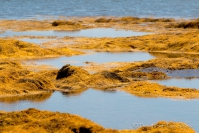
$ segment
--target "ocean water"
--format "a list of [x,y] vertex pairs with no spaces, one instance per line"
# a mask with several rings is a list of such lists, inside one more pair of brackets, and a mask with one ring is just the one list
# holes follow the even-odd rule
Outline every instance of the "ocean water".
[[126,16],[147,17],[154,17],[177,18],[198,18],[199,14],[199,9],[198,11],[199,4],[199,0],[55,0],[31,0],[33,1],[27,0],[1,0],[0,9],[0,19],[34,19],[32,18],[41,19],[48,19],[52,17],[58,18],[58,16],[67,16],[65,17],[72,16]]

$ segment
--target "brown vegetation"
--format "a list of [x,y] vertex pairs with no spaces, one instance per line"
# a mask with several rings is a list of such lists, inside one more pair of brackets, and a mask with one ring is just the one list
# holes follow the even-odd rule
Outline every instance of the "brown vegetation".
[[191,69],[195,69],[199,68],[199,59],[195,58],[185,58],[181,57],[183,58],[161,58],[149,60],[144,62],[140,62],[130,63],[121,67],[117,68],[118,69],[122,72],[129,72],[141,69],[147,68],[151,68],[155,67],[160,68],[167,70],[174,70]]
[[[75,30],[79,30],[89,28],[109,27],[117,26],[117,28],[121,28],[127,26],[129,28],[127,29],[132,28],[131,26],[136,26],[134,24],[138,24],[136,27],[139,27],[139,23],[140,24],[143,23],[154,23],[160,25],[163,29],[165,25],[169,23],[175,22],[175,20],[171,18],[140,18],[134,17],[128,16],[130,17],[120,17],[122,18],[116,17],[90,17],[80,18],[70,17],[69,19],[51,20],[45,20],[41,21],[37,20],[0,20],[0,29],[1,27],[2,31],[11,30],[17,31],[34,30],[68,30],[72,31]],[[142,30],[144,30],[143,27]]]
[[136,81],[127,86],[122,89],[123,90],[131,94],[141,97],[165,97],[179,98],[186,99],[199,98],[199,90],[194,89],[190,89],[186,88],[182,89],[177,87],[169,87],[160,85],[156,83],[152,83],[145,81]]
[[57,79],[55,85],[56,83],[56,87],[60,89],[62,91],[66,93],[80,93],[85,90],[89,88],[102,89],[102,90],[120,86],[131,81],[128,79],[122,76],[121,76],[115,72],[109,71],[104,71],[93,74],[90,74],[86,71],[79,67],[67,65],[65,65],[59,70],[56,79]]
[[195,20],[189,21],[185,21],[176,23],[172,23],[166,26],[168,28],[182,28],[187,29],[188,28],[199,29],[199,19]]
[[0,57],[3,58],[37,58],[41,58],[54,57],[63,55],[68,56],[82,54],[83,52],[76,51],[68,49],[67,47],[49,48],[41,48],[40,46],[30,43],[23,42],[21,41],[10,39],[0,39]]
[[56,83],[55,83],[57,88],[62,89],[60,90],[66,93],[79,93],[87,89],[88,88],[86,82],[90,77],[90,74],[86,71],[82,69],[79,67],[67,65],[65,65],[59,70],[56,79]]
[[190,128],[189,126],[184,123],[169,122],[161,121],[151,126],[144,126],[140,128],[137,130],[136,131],[136,132],[141,133],[183,133],[181,132],[188,133],[193,133],[191,132],[195,133],[195,131],[191,129]]
[[117,22],[117,20],[116,19],[104,18],[98,18],[100,19],[96,19],[95,22],[98,23],[106,23],[113,22]]
[[185,124],[184,123],[172,122],[165,122],[163,121],[151,126],[145,126],[141,127],[136,130],[118,130],[106,129],[99,125],[87,119],[78,116],[65,113],[53,112],[45,111],[41,111],[34,109],[27,109],[29,110],[25,110],[16,112],[10,112],[6,113],[2,112],[0,114],[0,132],[5,133],[13,133],[17,132],[24,133],[28,132],[33,133],[35,132],[40,133],[60,133],[58,132],[67,133],[132,133],[151,132],[156,133],[154,132],[161,133],[159,132],[170,133],[179,133],[183,132],[190,133],[195,133],[195,131]]
[[[185,88],[169,87],[141,80],[160,79],[164,79],[168,77],[164,72],[158,71],[151,71],[143,72],[142,69],[149,68],[160,68],[165,70],[194,69],[199,68],[199,60],[193,56],[187,56],[187,58],[181,58],[171,59],[167,58],[155,59],[144,62],[126,63],[128,64],[117,68],[101,71],[94,74],[90,74],[82,68],[68,65],[63,66],[60,70],[54,70],[32,71],[22,66],[18,62],[10,60],[0,60],[0,101],[8,103],[22,100],[41,101],[50,97],[53,91],[58,90],[62,91],[67,95],[74,94],[78,94],[91,87],[97,89],[106,90],[112,88],[119,89],[140,97],[157,97],[182,98],[186,99],[195,98],[199,98],[199,91],[194,89]],[[2,31],[11,30],[23,31],[26,30],[79,30],[87,28],[111,27],[145,31],[154,31],[157,33],[144,36],[138,36],[115,38],[65,38],[75,43],[69,47],[84,49],[90,49],[98,51],[135,51],[139,50],[151,52],[155,55],[159,52],[190,53],[198,54],[199,50],[199,31],[197,31],[199,24],[198,20],[186,22],[188,21],[177,23],[174,19],[154,18],[144,18],[128,17],[116,18],[117,17],[108,18],[104,17],[100,18],[85,18],[66,20],[60,20],[52,22],[47,20],[46,21],[28,20],[0,20],[0,27]],[[118,130],[106,129],[86,119],[76,116],[68,114],[55,113],[46,111],[41,111],[34,109],[30,109],[19,112],[0,113],[0,132],[49,132],[84,133],[132,133],[142,133],[146,132],[161,133],[179,133],[184,132],[191,133],[195,133],[191,128],[182,123],[168,122],[159,122],[152,126],[143,126],[136,130]],[[10,59],[16,58],[25,59],[54,57],[63,55],[68,56],[82,54],[82,52],[71,50],[65,47],[42,48],[33,44],[11,39],[0,39],[0,57]],[[187,30],[173,29],[171,28],[183,28]],[[143,23],[145,26],[139,25]],[[17,96],[15,97],[7,97],[9,96]],[[166,29],[165,26],[171,29]]]
[[62,21],[58,20],[60,21],[54,21],[52,24],[52,26],[56,26],[65,25],[74,26],[74,29],[76,27],[80,27],[81,25],[79,23],[75,22],[68,21],[64,20],[66,21]]
[[186,57],[184,58],[188,57],[189,59],[189,57],[194,58],[199,58],[199,54],[195,53],[197,54],[192,54],[186,53],[188,54],[184,53],[174,53],[176,52],[169,53],[163,52],[165,53],[161,52],[150,52],[150,54],[156,58],[175,58]]
[[89,87],[91,87],[95,89],[107,90],[107,89],[120,87],[126,84],[127,83],[131,82],[130,81],[129,79],[123,76],[118,74],[117,72],[113,71],[109,70],[111,71],[104,71],[93,74],[91,78],[87,81],[87,85],[88,83]]
[[5,31],[9,29],[10,30],[19,31],[36,30],[71,30],[78,30],[83,29],[88,27],[83,25],[79,22],[76,22],[76,20],[69,21],[67,20],[61,20],[57,21],[47,20],[42,21],[36,20],[0,20],[0,27]]
[[41,93],[45,91],[51,91],[55,88],[50,78],[44,75],[42,75],[38,72],[36,72],[30,71],[22,67],[19,63],[12,61],[0,61],[0,94],[1,96],[12,95],[24,94],[37,93]]
[[[160,71],[150,71],[142,72],[142,69],[149,68],[157,68],[156,70],[160,69],[167,70],[173,70],[190,69],[199,68],[199,60],[190,58],[166,58],[164,59],[155,59],[144,62],[129,63],[129,64],[116,68],[112,69],[108,71],[102,71],[94,74],[90,74],[84,70],[83,71],[80,67],[76,67],[68,65],[64,66],[63,68],[59,70],[57,77],[59,77],[55,85],[63,91],[74,93],[82,92],[88,88],[91,88],[105,90],[113,88],[117,88],[121,89],[124,86],[139,84],[141,86],[144,86],[151,91],[155,91],[157,87],[161,90],[156,92],[155,94],[151,93],[146,93],[146,96],[150,96],[152,97],[157,96],[161,97],[184,98],[199,98],[198,91],[194,89],[182,89],[175,87],[170,87],[162,86],[157,84],[145,82],[141,82],[138,80],[145,80],[164,79],[168,77],[164,72]],[[136,90],[138,94],[143,91],[141,87],[140,91]],[[187,91],[189,93],[183,93]],[[162,92],[158,94],[157,92]],[[131,92],[132,91],[126,91]]]
[[119,51],[134,51],[139,50],[153,52],[168,52],[189,53],[198,53],[199,51],[199,44],[198,46],[199,38],[198,31],[191,31],[193,32],[183,33],[174,33],[154,34],[142,36],[138,36],[115,38],[82,38],[76,39],[76,44],[71,45],[71,47],[75,48],[86,49],[90,49],[98,51],[108,51],[112,52]]
[[[2,23],[0,23],[0,27],[4,27],[10,30],[17,28],[16,30],[39,30],[42,26],[46,28],[41,30],[76,30],[88,28],[111,27],[120,29],[122,28],[130,30],[137,29],[136,31],[140,30],[147,31],[143,29],[149,29],[149,31],[155,31],[155,32],[159,31],[159,34],[152,34],[145,36],[137,36],[118,38],[76,38],[74,42],[77,45],[71,45],[72,48],[91,49],[98,51],[132,51],[139,50],[160,52],[180,52],[184,53],[189,52],[198,52],[199,50],[198,44],[199,39],[198,35],[198,31],[194,30],[189,30],[185,31],[183,30],[169,29],[169,30],[163,27],[168,21],[170,23],[176,20],[171,19],[167,19],[161,18],[158,19],[154,18],[138,18],[134,17],[110,18],[105,18],[107,17],[101,18],[90,17],[88,18],[83,18],[67,20],[60,20],[54,21],[52,27],[52,22],[43,21],[39,22],[35,21],[11,21],[7,20],[7,21],[2,20]],[[143,26],[137,24],[133,25],[134,22],[144,23],[149,22],[154,23],[147,25]],[[21,26],[22,27],[16,26],[19,25],[24,25],[24,27],[34,28],[32,29],[25,29]],[[39,27],[30,25],[37,25],[38,22]],[[74,41],[72,37],[70,41]],[[16,27],[9,27],[13,25]],[[76,28],[80,25],[79,29]],[[141,27],[138,30],[137,27]],[[55,49],[51,50],[55,52]]]
[[[163,59],[155,59],[144,62],[127,63],[127,64],[119,67],[111,69],[107,71],[106,70],[102,71],[92,74],[90,74],[85,70],[80,67],[73,66],[67,65],[63,66],[60,70],[52,70],[32,71],[22,67],[19,63],[11,61],[4,61],[0,62],[0,75],[1,73],[0,82],[1,85],[0,90],[0,94],[14,95],[19,94],[23,94],[40,93],[46,91],[50,91],[59,90],[66,93],[71,94],[78,94],[84,91],[89,88],[105,90],[113,88],[120,88],[129,84],[133,83],[137,80],[145,80],[164,79],[168,76],[162,71],[157,71],[158,69],[169,70],[190,69],[199,68],[199,60],[194,58],[165,58]],[[156,71],[141,71],[146,68],[157,68]],[[179,93],[182,90],[176,88],[176,92],[179,90]],[[193,96],[196,97],[193,90]],[[173,95],[172,98],[175,95],[172,91]],[[178,94],[175,96],[178,97]]]
[[116,22],[129,22],[127,23],[132,22],[136,23],[143,22],[172,22],[176,20],[172,19],[167,18],[169,19],[161,18],[143,18],[133,17],[129,16],[129,17],[113,18],[112,19],[110,18],[105,18],[107,17],[100,18],[95,20],[95,22],[99,23],[103,23]]

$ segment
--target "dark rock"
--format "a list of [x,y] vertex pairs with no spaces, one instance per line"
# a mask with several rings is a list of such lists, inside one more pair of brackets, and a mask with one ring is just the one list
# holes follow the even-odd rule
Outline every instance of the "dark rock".
[[70,26],[80,26],[80,24],[76,22],[66,21],[55,21],[52,23],[52,26],[67,25]]
[[69,68],[71,67],[70,66],[72,65],[68,64],[64,66],[58,71],[58,73],[56,79],[60,79],[65,78],[73,74],[74,72],[74,70]]
[[[58,72],[56,79],[58,80],[59,79],[71,77],[73,78],[70,80],[77,81],[82,81],[86,80],[89,76],[90,74],[85,70],[80,67],[72,66],[70,64],[66,64],[68,65],[63,66]],[[70,75],[74,75],[73,77]]]
[[95,20],[95,22],[100,23],[107,23],[111,21],[113,19],[102,18],[98,18],[100,19]]
[[71,130],[75,133],[91,133],[93,132],[89,129],[91,128],[81,127],[78,129],[73,129]]
[[56,21],[55,20],[52,24],[52,26],[58,26],[60,24]]
[[102,74],[102,76],[103,74],[105,78],[114,79],[115,80],[119,80],[121,82],[128,82],[129,80],[128,79],[121,76],[115,72],[113,72],[103,71]]

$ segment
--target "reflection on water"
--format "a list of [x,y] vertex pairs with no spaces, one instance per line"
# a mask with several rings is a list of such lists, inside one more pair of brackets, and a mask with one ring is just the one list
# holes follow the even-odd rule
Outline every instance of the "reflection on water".
[[156,67],[148,67],[150,68],[146,68],[137,70],[137,71],[148,72],[152,72],[157,71],[165,73],[167,76],[174,78],[199,78],[199,69],[190,69],[176,70],[172,70],[164,69]]
[[37,60],[27,61],[27,63],[34,62],[39,65],[43,64],[53,66],[59,68],[66,64],[69,64],[77,66],[81,66],[85,65],[85,62],[94,62],[99,63],[116,62],[129,62],[140,61],[144,61],[152,59],[154,57],[149,54],[145,52],[123,52],[119,53],[103,52],[96,52],[98,53],[82,55],[78,56],[66,57],[55,58],[47,59],[41,59]]
[[25,95],[18,96],[6,97],[0,97],[0,102],[2,103],[11,104],[16,103],[21,101],[25,101],[38,102],[43,102],[49,98],[51,97],[52,93],[53,92],[47,92],[39,94]]
[[136,123],[141,123],[144,125],[150,125],[157,122],[161,120],[181,122],[184,122],[192,126],[198,133],[199,129],[199,125],[198,121],[199,117],[198,112],[199,112],[199,108],[198,106],[199,100],[177,100],[162,98],[139,98],[124,92],[117,91],[113,93],[100,91],[98,90],[89,89],[78,96],[72,96],[68,97],[59,92],[55,92],[50,98],[42,102],[37,103],[29,101],[20,101],[22,102],[8,104],[0,103],[0,110],[10,111],[17,110],[21,110],[29,108],[35,108],[43,110],[57,111],[70,113],[73,114],[77,114],[81,116],[89,119],[107,128],[124,129],[132,129]]
[[199,69],[185,69],[183,70],[178,70],[168,71],[167,74],[169,76],[174,77],[189,78],[199,78]]
[[153,82],[156,82],[163,85],[170,86],[174,86],[182,88],[192,88],[199,89],[199,78],[188,79],[178,78],[171,78],[173,79],[163,80],[153,80]]
[[22,32],[13,31],[9,30],[5,32],[0,34],[0,37],[15,36],[60,36],[58,37],[63,36],[61,37],[65,36],[80,37],[123,37],[136,36],[140,36],[149,34],[151,33],[143,32],[136,32],[128,30],[118,30],[110,28],[96,28],[92,29],[87,29],[76,31],[56,31],[52,30],[46,31],[20,31]]
[[43,39],[33,38],[35,39],[31,38],[21,38],[23,39],[19,39],[22,41],[36,44],[41,44],[47,42],[51,40],[54,40],[52,39]]
[[199,1],[197,0],[152,0],[105,0],[86,1],[72,0],[60,0],[52,1],[48,0],[32,1],[26,1],[6,0],[2,0],[0,6],[0,19],[25,19],[29,18],[46,19],[51,19],[50,15],[59,18],[58,16],[125,16],[148,17],[166,17],[189,18],[198,18],[199,11],[198,9],[199,5]]

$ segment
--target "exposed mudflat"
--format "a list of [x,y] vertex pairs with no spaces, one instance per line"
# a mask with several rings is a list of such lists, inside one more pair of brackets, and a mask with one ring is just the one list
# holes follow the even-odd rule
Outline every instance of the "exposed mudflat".
[[[184,78],[198,78],[199,72],[199,52],[199,39],[198,20],[191,21],[168,19],[161,18],[157,19],[150,18],[118,17],[89,17],[85,18],[71,18],[68,20],[45,20],[41,21],[35,20],[0,20],[0,28],[3,32],[0,32],[0,55],[1,59],[0,64],[0,101],[7,102],[14,100],[27,99],[29,95],[35,95],[34,100],[40,100],[40,94],[46,93],[45,98],[47,98],[55,91],[60,91],[70,95],[81,93],[90,88],[106,91],[115,90],[121,90],[137,96],[149,98],[154,97],[161,97],[179,99],[190,99],[199,98],[199,90],[187,87],[186,88],[166,86],[150,82],[150,80],[163,80],[175,77]],[[182,123],[174,123],[160,122],[154,126],[150,127],[142,127],[136,130],[125,130],[121,131],[104,128],[90,121],[80,117],[67,114],[55,113],[30,109],[21,112],[1,113],[2,123],[0,131],[5,132],[14,132],[21,129],[21,132],[35,131],[44,132],[58,132],[62,131],[67,132],[138,132],[172,132],[179,133],[186,130],[190,133],[194,131],[188,127],[184,128],[180,128]],[[28,64],[21,63],[32,60],[34,64],[34,59],[48,59],[54,57],[67,57],[77,55],[87,54],[86,50],[92,50],[98,52],[127,52],[140,51],[148,52],[155,57],[149,60],[133,60],[130,62],[120,63],[108,62],[98,65],[100,58],[91,62],[85,61],[85,65],[76,66],[65,63],[61,69]],[[82,30],[91,30],[95,28],[108,28],[121,30],[124,32],[124,36],[93,37],[96,31],[90,36],[75,35]],[[62,36],[51,35],[39,34],[32,34],[33,31],[44,32],[53,31],[57,31]],[[18,33],[24,33],[21,35],[15,34],[12,36],[6,33],[10,31]],[[24,39],[47,39],[47,41],[35,40],[29,42]],[[125,30],[130,33],[131,31],[136,32],[135,36],[130,34],[125,36]],[[31,35],[25,33],[31,31]],[[99,34],[103,35],[101,30]],[[142,35],[138,33],[147,33]],[[159,125],[168,125],[161,127]],[[67,30],[67,34],[63,33]],[[172,124],[175,128],[171,127]]]

